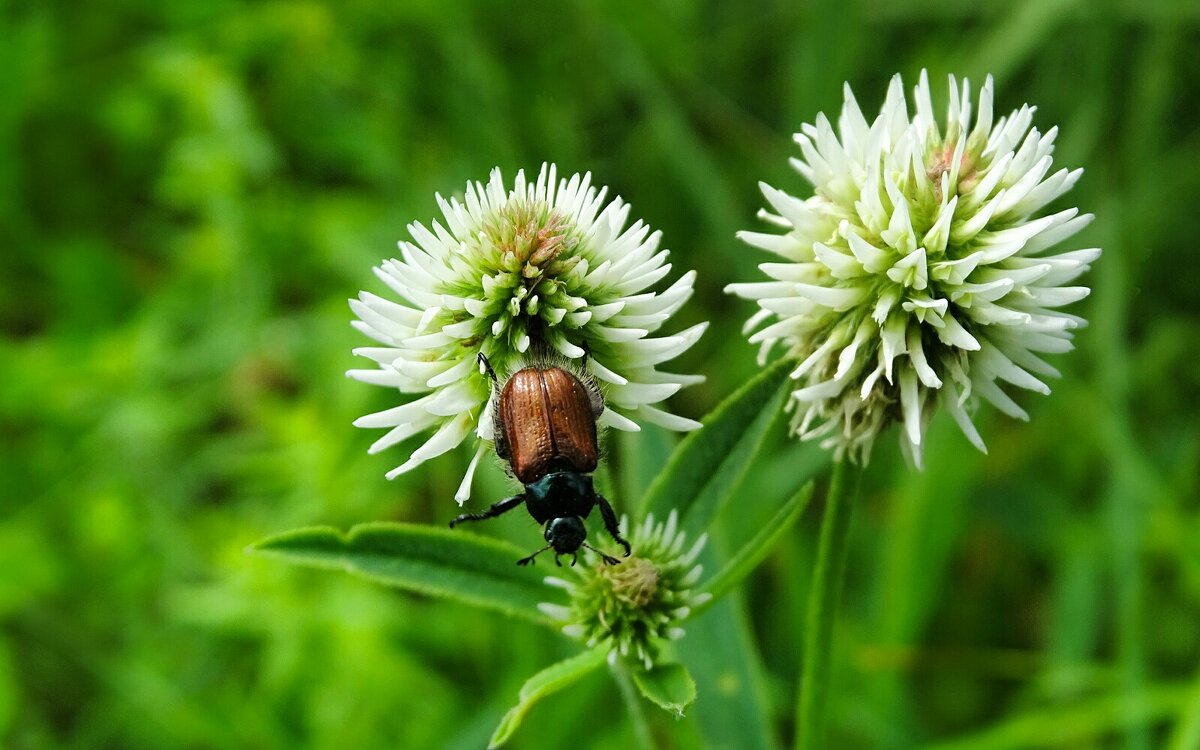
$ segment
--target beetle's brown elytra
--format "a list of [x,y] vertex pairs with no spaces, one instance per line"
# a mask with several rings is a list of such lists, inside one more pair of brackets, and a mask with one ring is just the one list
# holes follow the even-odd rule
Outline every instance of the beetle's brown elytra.
[[578,378],[564,369],[554,366],[531,366],[518,371],[505,384],[496,405],[498,426],[503,430],[504,458],[510,461],[515,475],[522,483],[527,484],[557,468],[589,473],[595,470],[599,457],[596,423],[588,393]]
[[501,386],[485,355],[479,354],[479,362],[499,391],[493,403],[494,439],[498,457],[508,462],[516,478],[525,486],[523,493],[495,503],[484,512],[459,515],[449,525],[495,517],[524,503],[531,516],[545,527],[546,546],[517,563],[521,565],[531,564],[538,553],[553,548],[557,563],[559,554],[573,554],[573,565],[581,546],[598,552],[606,564],[616,564],[620,561],[586,544],[586,529],[582,520],[598,505],[606,530],[630,555],[630,546],[620,535],[616,515],[608,501],[594,490],[591,473],[597,468],[599,457],[597,419],[604,409],[603,398],[594,385],[590,389],[579,377],[562,367],[545,363],[527,365],[512,375]]

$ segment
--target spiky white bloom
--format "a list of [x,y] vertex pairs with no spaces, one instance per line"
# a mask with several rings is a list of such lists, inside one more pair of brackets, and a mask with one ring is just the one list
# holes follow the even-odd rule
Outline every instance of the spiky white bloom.
[[[562,624],[565,635],[584,641],[589,649],[605,643],[611,648],[610,659],[622,658],[638,662],[649,670],[657,658],[662,642],[682,638],[685,632],[681,625],[697,607],[711,600],[711,594],[693,590],[704,569],[696,562],[707,540],[707,534],[701,534],[689,547],[686,534],[679,528],[677,511],[671,511],[666,522],[655,522],[652,513],[628,536],[635,554],[616,565],[605,565],[590,551],[586,552],[587,564],[573,569],[572,581],[548,576],[545,583],[566,590],[570,598],[569,607],[546,602],[538,606],[541,611]],[[622,517],[620,526],[624,535],[629,518]]]
[[978,450],[986,449],[968,414],[980,396],[1014,418],[1027,419],[1026,413],[1000,386],[1000,382],[1043,393],[1050,391],[1041,378],[1059,375],[1040,355],[1071,350],[1072,331],[1086,321],[1058,309],[1087,296],[1087,287],[1070,285],[1101,253],[1095,248],[1052,254],[1048,251],[1090,223],[1092,216],[1071,208],[1040,217],[1038,212],[1073,186],[1083,170],[1050,172],[1056,127],[1043,134],[1031,126],[1035,108],[1027,105],[993,122],[993,82],[987,78],[973,118],[969,83],[951,78],[946,130],[942,132],[935,118],[926,74],[922,72],[915,94],[915,113],[910,119],[899,75],[893,78],[880,115],[868,123],[847,84],[837,131],[823,114],[794,137],[804,156],[791,164],[815,188],[813,197],[801,200],[762,183],[761,190],[776,213],[759,212],[784,233],[740,232],[743,241],[781,256],[784,261],[759,266],[772,281],[729,285],[728,291],[756,301],[761,309],[745,326],[763,361],[777,341],[800,363],[792,373],[799,386],[789,402],[796,434],[865,462],[877,434],[893,419],[903,423],[901,446],[919,467],[923,432],[939,401]]
[[528,182],[521,170],[508,191],[497,167],[487,184],[468,182],[463,200],[436,198],[446,224],[434,220],[431,229],[416,221],[408,227],[414,242],[399,242],[401,258],[384,261],[374,272],[399,299],[395,302],[364,291],[349,304],[358,318],[353,325],[381,345],[353,350],[377,364],[377,369],[349,370],[350,378],[421,396],[402,405],[362,417],[355,426],[390,429],[369,448],[373,454],[431,429],[436,432],[386,477],[390,479],[456,447],[474,432],[480,442],[455,499],[461,504],[469,497],[472,474],[492,434],[488,381],[476,359],[483,352],[499,374],[514,372],[527,362],[551,356],[578,359],[589,353],[587,369],[601,385],[607,404],[599,423],[635,432],[638,418],[674,430],[692,430],[700,424],[655,407],[684,386],[702,381],[703,377],[662,372],[655,367],[687,350],[700,336],[708,324],[699,324],[674,335],[651,337],[693,293],[694,271],[687,272],[661,293],[650,289],[669,273],[668,251],[659,249],[661,235],[639,220],[628,226],[630,207],[619,198],[607,201],[607,189],[592,186],[590,173],[557,180],[556,167],[544,164],[535,182]]

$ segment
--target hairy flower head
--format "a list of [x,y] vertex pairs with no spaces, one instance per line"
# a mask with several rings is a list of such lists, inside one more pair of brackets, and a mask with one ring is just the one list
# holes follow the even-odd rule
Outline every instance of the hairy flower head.
[[[570,597],[569,607],[548,603],[539,605],[543,612],[563,623],[563,633],[586,642],[589,648],[607,643],[622,659],[635,660],[649,669],[657,658],[663,641],[680,639],[684,634],[681,624],[695,607],[707,601],[711,595],[692,591],[703,570],[696,561],[707,539],[706,533],[689,546],[685,534],[678,527],[678,515],[673,510],[665,523],[656,523],[650,514],[629,537],[635,554],[616,565],[604,565],[589,550],[587,564],[574,568],[573,581],[550,576],[546,583],[565,589]],[[621,524],[623,531],[628,519],[623,518]]]
[[1042,209],[1072,187],[1083,170],[1050,172],[1056,127],[1043,134],[1031,126],[1035,108],[1027,105],[994,122],[992,78],[986,80],[973,113],[969,82],[949,78],[949,106],[944,130],[935,119],[925,72],[914,92],[915,113],[910,118],[899,75],[892,79],[881,114],[867,122],[848,86],[836,130],[823,114],[794,137],[804,156],[791,163],[814,188],[814,196],[802,200],[762,183],[762,192],[774,211],[761,213],[780,233],[741,232],[738,237],[783,259],[759,266],[772,280],[729,285],[729,292],[757,301],[760,308],[745,327],[763,360],[777,342],[799,363],[792,375],[799,387],[792,394],[793,432],[864,462],[878,433],[893,420],[903,423],[901,444],[907,456],[919,466],[924,429],[940,401],[975,446],[986,449],[968,414],[980,397],[1013,417],[1028,418],[1000,384],[1049,393],[1042,378],[1059,374],[1040,355],[1071,350],[1072,331],[1085,321],[1059,309],[1088,295],[1087,287],[1070,285],[1101,253],[1095,248],[1053,254],[1051,249],[1086,226],[1093,217],[1072,208],[1042,216]]
[[400,258],[386,261],[374,271],[396,297],[390,300],[364,291],[349,304],[358,318],[353,325],[380,344],[353,352],[374,361],[378,368],[348,371],[349,377],[420,396],[405,404],[357,419],[357,427],[390,428],[369,450],[374,453],[431,430],[435,432],[387,477],[392,478],[456,447],[473,432],[481,441],[456,498],[461,503],[468,498],[472,473],[492,433],[488,380],[478,367],[477,356],[484,353],[498,373],[514,372],[527,362],[549,356],[579,359],[588,354],[587,368],[604,390],[607,406],[599,422],[623,430],[638,430],[637,418],[676,430],[696,429],[699,423],[670,414],[655,405],[702,377],[661,372],[657,366],[688,349],[704,332],[702,323],[675,335],[651,337],[692,294],[695,272],[688,272],[660,293],[651,289],[671,271],[657,233],[639,220],[628,226],[630,208],[619,198],[607,200],[607,189],[593,187],[589,173],[559,180],[554,166],[544,166],[533,183],[520,171],[508,190],[497,168],[486,183],[468,182],[463,200],[436,198],[445,220],[408,226],[414,242],[399,242]]

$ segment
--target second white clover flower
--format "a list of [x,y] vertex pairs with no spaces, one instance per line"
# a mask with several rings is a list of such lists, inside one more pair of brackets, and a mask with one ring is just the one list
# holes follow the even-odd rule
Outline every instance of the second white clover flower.
[[1096,247],[1052,254],[1051,249],[1086,226],[1093,217],[1070,208],[1045,216],[1041,210],[1072,187],[1083,170],[1050,171],[1057,127],[1044,134],[1031,127],[1034,108],[1028,105],[993,121],[993,84],[986,80],[973,113],[969,83],[951,78],[945,131],[937,123],[925,73],[914,93],[916,111],[910,118],[899,76],[893,79],[881,113],[868,123],[848,86],[836,129],[823,114],[795,136],[804,157],[791,163],[815,187],[812,198],[798,199],[765,184],[760,187],[774,211],[762,214],[779,232],[741,232],[744,242],[779,255],[782,261],[759,266],[772,280],[730,285],[729,291],[757,302],[761,309],[746,325],[752,342],[761,344],[762,358],[778,343],[796,360],[793,431],[855,459],[866,460],[877,434],[892,421],[903,424],[901,447],[919,465],[925,427],[940,403],[981,451],[985,447],[967,412],[979,397],[1018,419],[1027,415],[1000,384],[1048,393],[1044,379],[1059,374],[1042,356],[1072,349],[1072,330],[1085,324],[1083,319],[1059,309],[1088,295],[1088,288],[1072,284],[1101,253]]

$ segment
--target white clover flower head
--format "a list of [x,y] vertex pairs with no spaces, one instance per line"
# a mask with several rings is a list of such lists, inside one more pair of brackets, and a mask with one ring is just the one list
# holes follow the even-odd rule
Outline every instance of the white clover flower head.
[[1043,378],[1059,375],[1040,355],[1071,350],[1072,331],[1086,321],[1059,309],[1088,295],[1087,287],[1071,285],[1101,253],[1095,248],[1052,253],[1051,249],[1089,224],[1093,216],[1072,208],[1041,216],[1042,209],[1075,185],[1082,169],[1050,172],[1056,127],[1043,134],[1031,126],[1035,108],[1027,105],[993,122],[993,82],[987,78],[973,114],[969,82],[949,78],[949,105],[944,132],[935,119],[926,73],[922,72],[915,94],[915,112],[910,119],[899,75],[892,79],[881,113],[868,123],[848,86],[836,130],[823,114],[795,136],[804,157],[790,162],[814,188],[814,196],[802,200],[762,183],[761,189],[774,212],[760,212],[780,233],[739,232],[743,241],[781,256],[782,261],[759,266],[772,280],[729,285],[727,291],[758,302],[760,309],[745,326],[763,361],[777,342],[799,363],[791,375],[799,384],[790,401],[793,432],[865,463],[877,434],[893,420],[903,423],[901,444],[907,457],[919,467],[923,434],[940,401],[977,449],[987,450],[968,414],[980,396],[1014,418],[1027,419],[1026,413],[1001,387],[1001,383],[1048,394]]
[[349,304],[358,318],[353,325],[380,345],[355,349],[353,353],[375,361],[377,368],[349,370],[348,377],[420,396],[404,404],[357,419],[355,426],[390,429],[369,448],[373,454],[427,431],[436,430],[404,463],[387,473],[390,479],[456,447],[474,432],[480,441],[455,500],[462,504],[469,496],[472,474],[492,434],[488,380],[476,360],[481,352],[501,375],[547,355],[578,359],[588,353],[587,368],[603,389],[607,405],[599,423],[625,430],[638,431],[637,418],[674,430],[693,430],[699,423],[669,413],[655,406],[684,386],[702,381],[703,377],[662,372],[656,367],[691,347],[708,325],[700,323],[677,334],[651,337],[692,294],[695,272],[688,272],[661,293],[651,289],[670,272],[667,250],[659,250],[661,236],[639,220],[628,226],[630,207],[619,198],[607,200],[607,189],[592,186],[590,173],[559,180],[554,165],[544,165],[534,183],[518,171],[512,189],[506,189],[498,168],[486,183],[468,182],[463,200],[436,198],[446,223],[435,220],[430,229],[417,221],[408,227],[414,242],[399,242],[400,258],[383,262],[375,272],[397,299],[362,292]]
[[[681,625],[694,608],[708,601],[712,595],[693,591],[704,569],[696,561],[708,538],[704,533],[689,546],[686,535],[679,527],[677,513],[673,510],[665,523],[656,523],[651,513],[628,537],[635,554],[616,565],[605,565],[590,550],[586,554],[586,563],[572,569],[572,580],[548,576],[546,583],[566,590],[571,598],[568,606],[546,603],[538,606],[544,613],[563,624],[562,629],[566,635],[583,641],[591,648],[607,643],[611,649],[610,657],[636,662],[648,669],[652,667],[664,642],[682,638],[685,632]],[[621,527],[623,535],[629,519],[622,517]]]

